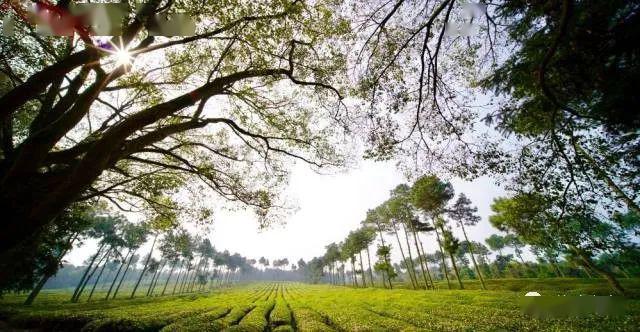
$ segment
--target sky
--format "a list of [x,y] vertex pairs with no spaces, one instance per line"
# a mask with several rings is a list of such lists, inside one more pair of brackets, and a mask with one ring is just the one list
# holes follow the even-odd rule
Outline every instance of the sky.
[[[322,256],[327,244],[343,240],[350,231],[358,228],[361,221],[365,218],[367,210],[375,207],[388,198],[390,190],[401,183],[407,182],[393,162],[360,161],[359,165],[343,172],[328,175],[315,173],[306,165],[298,163],[293,167],[287,195],[293,199],[298,209],[287,218],[282,225],[274,225],[265,230],[259,230],[258,223],[250,212],[236,211],[222,211],[218,213],[209,236],[216,249],[237,252],[246,257],[258,259],[261,255],[271,260],[287,257],[292,264],[302,258],[306,261],[316,256]],[[486,178],[481,178],[472,182],[450,179],[457,194],[462,192],[471,199],[482,219],[476,226],[468,228],[467,232],[471,240],[483,242],[486,237],[498,231],[489,224],[490,205],[494,198],[503,195],[504,191]],[[95,242],[88,242],[83,246],[72,251],[65,259],[72,264],[79,265],[96,250]],[[434,237],[423,237],[423,243],[427,252],[435,252],[437,244]],[[396,247],[392,259],[399,262],[400,256]],[[454,234],[462,238],[462,232],[454,226]],[[148,244],[139,251],[145,253],[150,249]]]

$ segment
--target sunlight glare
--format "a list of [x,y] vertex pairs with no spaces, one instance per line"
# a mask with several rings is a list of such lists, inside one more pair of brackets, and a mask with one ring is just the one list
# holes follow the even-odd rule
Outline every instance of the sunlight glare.
[[116,61],[117,65],[127,65],[131,64],[131,62],[132,58],[130,53],[125,49],[118,49],[114,54]]

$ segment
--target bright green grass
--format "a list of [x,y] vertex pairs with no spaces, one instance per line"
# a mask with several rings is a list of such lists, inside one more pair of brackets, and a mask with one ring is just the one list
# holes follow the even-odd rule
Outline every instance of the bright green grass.
[[[502,290],[443,290],[430,291],[405,289],[355,288],[293,283],[253,283],[204,293],[175,296],[127,299],[108,301],[97,300],[87,303],[68,303],[69,291],[46,291],[30,308],[20,304],[26,295],[10,295],[0,301],[0,319],[17,328],[40,328],[46,331],[198,331],[338,331],[640,331],[640,300],[627,300],[627,315],[610,317],[594,316],[547,319],[537,319],[523,314],[518,303],[522,299],[524,291],[535,290],[544,294],[570,293],[592,294],[607,290],[606,284],[596,280],[560,279],[489,281],[490,286],[501,286]],[[639,284],[637,280],[627,280],[624,285],[630,288]],[[470,281],[468,288],[474,288]]]

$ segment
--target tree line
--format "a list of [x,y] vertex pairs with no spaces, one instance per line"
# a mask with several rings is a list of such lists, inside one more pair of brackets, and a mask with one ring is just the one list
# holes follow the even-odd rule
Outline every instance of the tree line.
[[[580,228],[580,223],[569,225],[568,230],[556,229],[556,233],[541,237],[546,233],[541,229],[536,229],[536,215],[528,213],[537,209],[527,201],[516,206],[517,198],[498,197],[491,206],[493,213],[489,218],[490,223],[500,230],[508,231],[506,235],[492,234],[481,243],[469,240],[468,233],[481,219],[471,201],[462,192],[451,204],[454,194],[452,185],[434,175],[426,175],[416,180],[412,186],[401,184],[391,191],[391,198],[369,211],[360,228],[350,232],[342,242],[327,244],[325,255],[317,258],[316,273],[311,280],[359,287],[380,286],[393,289],[393,280],[400,276],[413,288],[435,289],[434,280],[445,280],[450,290],[454,281],[458,289],[464,289],[463,279],[478,279],[481,289],[486,289],[485,278],[522,277],[591,277],[606,278],[614,291],[625,293],[617,279],[621,276],[628,278],[640,272],[637,263],[640,253],[628,228],[609,223],[589,221],[594,228]],[[430,234],[437,249],[431,253],[426,252],[423,243]],[[537,262],[526,262],[522,256],[527,245]],[[391,260],[391,253],[394,248],[400,253],[401,261],[395,265]],[[453,226],[460,229],[463,239],[457,238],[452,231]],[[502,251],[511,247],[517,259]],[[489,257],[491,249],[497,253],[493,261]],[[375,247],[373,264],[371,258],[371,246]],[[626,220],[631,224],[638,222]]]

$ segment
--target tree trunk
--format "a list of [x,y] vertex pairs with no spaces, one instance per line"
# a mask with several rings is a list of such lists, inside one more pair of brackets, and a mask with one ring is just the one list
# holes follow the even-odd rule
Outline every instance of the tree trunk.
[[182,268],[184,264],[184,262],[180,262],[179,270],[177,278],[172,291],[172,295],[175,294],[178,283],[179,285],[180,278],[182,274]]
[[91,290],[90,294],[87,300],[88,303],[90,301],[98,283],[105,269],[109,262],[109,258],[111,254],[111,249],[107,254],[105,261],[105,263],[103,264]]
[[455,275],[459,284],[460,289],[464,289],[464,287],[459,275],[459,272],[453,254],[449,253],[450,259],[451,259]]
[[[27,298],[24,303],[24,305],[31,305],[43,287],[46,283],[55,273],[47,273],[42,276],[40,280],[32,290]],[[77,231],[73,236],[71,236],[68,242],[67,248],[56,258],[56,266],[59,266],[61,261],[69,250],[73,247],[73,243],[76,239],[78,235]]]
[[147,296],[148,296],[152,295],[153,291],[155,288],[157,281],[161,275],[162,270],[165,266],[166,264],[166,260],[165,260],[155,273],[146,295]]
[[460,223],[466,242],[467,241],[469,253],[472,259],[473,264],[477,274],[480,280],[481,284],[483,290],[486,290],[486,287],[483,276],[476,261],[474,253],[473,246],[472,242],[469,241],[466,231],[464,227],[464,223]]
[[108,292],[105,298],[105,300],[108,300],[110,296],[114,286],[117,281],[121,271],[124,266],[125,266],[127,259],[131,253],[133,249],[129,249],[127,253],[119,267],[115,276],[108,290]]
[[196,269],[190,283],[188,288],[188,292],[192,292],[195,285],[196,280],[201,267],[202,267],[203,259],[205,259],[201,257],[200,260],[196,266]]
[[369,246],[367,246],[366,250],[367,254],[369,270],[369,273],[372,287],[375,287],[373,272],[372,266],[371,263]]
[[[433,289],[435,290],[435,286],[429,268],[428,263],[425,259],[424,264],[425,268],[432,288]],[[420,246],[420,250],[422,251],[423,257],[426,257],[426,252],[423,247],[422,241],[419,240],[418,233],[416,233],[417,239],[418,237],[418,242]]]
[[440,249],[442,262],[442,267],[443,273],[447,281],[448,289],[451,289],[451,286],[450,281],[448,275],[448,271],[444,256],[444,252],[439,234],[434,224],[434,231],[436,234],[438,244]]
[[556,268],[558,273],[559,273],[561,278],[565,278],[565,274],[564,273],[560,267],[557,263],[558,262],[552,261],[551,260],[551,264]]
[[607,280],[610,285],[615,291],[621,295],[626,295],[626,291],[620,284],[613,274],[608,271],[597,266],[588,255],[584,254],[581,250],[579,250],[575,247],[572,246],[572,248],[578,255],[585,269],[589,268],[599,274]]
[[360,261],[361,270],[362,280],[363,287],[366,288],[367,286],[366,282],[365,273],[363,262],[362,249],[359,253]]
[[412,288],[415,289],[417,288],[416,284],[413,278],[413,275],[409,272],[410,268],[403,250],[395,222],[392,221],[391,223],[393,227],[396,238],[398,243],[402,258],[409,273],[410,281],[411,279]]
[[183,279],[180,285],[179,292],[179,294],[182,294],[185,290],[185,285],[186,285],[188,280],[189,280],[190,273],[192,269],[191,260],[189,260],[187,265],[187,269],[184,275],[183,274]]
[[172,265],[167,278],[161,294],[162,297],[165,293],[166,289],[171,277],[174,270],[175,266],[177,263],[178,262],[174,262]]
[[126,275],[129,269],[132,262],[134,255],[135,257],[136,250],[133,250],[133,251],[130,257],[129,258],[127,265],[119,282],[118,281],[118,285],[116,288],[112,297],[112,299],[115,299],[118,292],[122,284],[126,277]]
[[357,281],[357,277],[355,265],[355,257],[352,256],[351,260],[352,270],[352,277],[354,285],[357,289],[359,286]]
[[43,276],[42,276],[40,280],[36,285],[27,298],[24,303],[24,305],[31,305],[41,290],[44,285],[51,276],[51,274],[47,274]]
[[75,302],[76,300],[77,293],[78,293],[83,283],[89,272],[93,266],[93,264],[97,258],[99,256],[105,245],[105,243],[102,243],[94,256],[93,256],[84,272],[75,290],[74,289],[74,294],[72,295],[71,302]]
[[[383,247],[386,247],[383,234],[381,226],[379,221],[376,218],[376,223],[380,237],[380,240]],[[385,274],[389,285],[389,288],[392,289],[391,276],[390,274],[386,273],[383,270],[383,281],[385,277]],[[392,266],[391,265],[388,259],[387,255],[385,255],[384,259],[388,266]],[[386,284],[385,287],[386,289]]]
[[[418,241],[416,232],[412,224],[410,228],[411,229],[417,254],[420,262],[420,267],[423,279],[425,283],[425,289],[433,288],[433,285],[431,279],[430,273],[428,270],[428,266],[425,274],[424,253],[424,251],[421,255],[420,249],[418,245]],[[428,275],[428,280],[427,277],[427,273]],[[431,281],[431,286],[430,284]]]
[[98,262],[89,274],[85,280],[82,286],[78,292],[75,298],[75,302],[79,301],[79,299],[85,288],[90,280],[97,270],[104,259],[110,254],[111,248],[108,249],[106,253],[102,256]]
[[130,296],[130,299],[134,298],[136,292],[142,279],[143,279],[145,273],[152,255],[158,235],[158,233],[156,233],[150,250],[139,278],[138,279]]
[[408,233],[406,227],[404,223],[401,223],[402,227],[405,237],[409,259],[409,268],[411,269],[411,273],[416,284],[416,288],[419,288],[419,284],[418,279],[416,274],[416,270],[411,249]]

